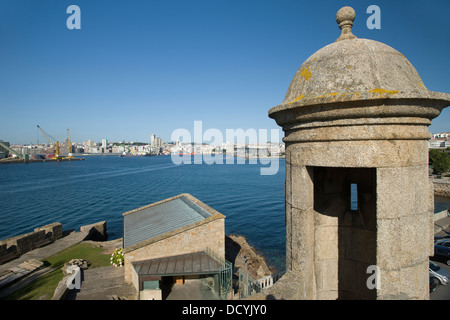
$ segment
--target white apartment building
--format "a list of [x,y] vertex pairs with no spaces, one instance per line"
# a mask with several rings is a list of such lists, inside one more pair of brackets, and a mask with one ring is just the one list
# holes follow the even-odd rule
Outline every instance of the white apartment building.
[[438,133],[432,134],[432,138],[429,142],[429,148],[445,148],[450,147],[450,132],[440,132],[442,133]]
[[450,139],[450,132],[445,132],[443,133],[439,133],[433,134],[433,138],[431,139]]

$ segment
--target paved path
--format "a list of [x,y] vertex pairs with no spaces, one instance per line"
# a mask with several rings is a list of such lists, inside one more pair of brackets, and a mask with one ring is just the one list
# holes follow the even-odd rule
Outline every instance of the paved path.
[[[38,267],[25,273],[20,266],[28,264],[27,261],[38,261],[44,259],[86,239],[88,235],[89,231],[83,232],[73,232],[44,247],[28,252],[13,260],[0,266],[0,278],[9,276],[11,281],[20,278],[19,281],[0,289],[0,298],[1,298],[22,287],[41,276],[51,271],[53,269],[42,267]],[[124,278],[124,268],[115,268],[113,266],[88,269],[83,271],[83,278],[80,290],[74,290],[68,295],[67,299],[78,300],[110,300],[113,296],[126,297],[131,297],[136,294],[134,287],[125,283]],[[117,246],[117,240],[113,240],[110,245]],[[9,282],[5,281],[5,285]]]
[[450,228],[450,217],[445,217],[445,218],[438,220],[434,222],[434,230],[436,235],[441,235],[446,234],[441,230],[446,230]]
[[122,267],[117,267],[109,266],[107,267],[100,267],[89,269],[83,271],[83,277],[80,290],[72,290],[68,295],[66,299],[69,300],[110,300],[115,296],[122,297],[120,298],[136,299],[136,291],[133,286],[125,283],[124,268]]
[[84,240],[88,236],[88,231],[83,232],[73,232],[43,247],[35,249],[26,253],[15,259],[4,264],[0,265],[0,274],[4,271],[12,268],[26,261],[33,259],[38,260],[42,260],[71,246]]
[[[35,249],[22,255],[15,259],[4,264],[0,265],[0,298],[1,298],[20,288],[51,270],[51,269],[44,267],[44,264],[40,261],[69,247],[84,240],[88,236],[88,231],[82,232],[73,232],[43,247]],[[20,280],[12,284],[11,283],[19,279]]]

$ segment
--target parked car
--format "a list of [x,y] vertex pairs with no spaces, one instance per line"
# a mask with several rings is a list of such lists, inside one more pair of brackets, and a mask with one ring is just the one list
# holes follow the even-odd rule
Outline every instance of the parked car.
[[434,236],[434,241],[440,240],[443,239],[449,240],[450,238],[450,233],[446,233],[448,234],[445,234],[441,236]]
[[444,234],[443,236],[434,236],[434,241],[440,240],[444,239],[442,240],[450,240],[450,233],[446,233],[448,234]]
[[450,277],[450,273],[436,264],[431,261],[429,263],[429,273],[431,278],[434,278],[439,281],[440,284],[446,285],[449,283]]
[[450,248],[450,238],[445,238],[441,239],[437,240],[436,239],[435,244],[443,246],[448,247]]
[[448,247],[436,244],[434,246],[434,256],[430,258],[432,258],[434,260],[441,261],[446,264],[450,266],[450,248]]

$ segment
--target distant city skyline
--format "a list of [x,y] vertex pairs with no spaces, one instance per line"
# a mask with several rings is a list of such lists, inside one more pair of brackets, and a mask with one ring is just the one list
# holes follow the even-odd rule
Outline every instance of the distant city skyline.
[[[403,53],[417,70],[427,88],[433,91],[450,93],[449,73],[450,27],[448,20],[450,2],[443,0],[388,1],[384,0],[370,1],[350,0],[345,3],[333,0],[309,2],[264,0],[170,1],[77,0],[75,4],[80,8],[81,29],[69,29],[67,23],[70,16],[66,11],[71,3],[47,0],[2,0],[0,4],[0,60],[2,71],[0,79],[0,100],[1,112],[0,139],[15,144],[26,144],[46,141],[36,124],[60,141],[65,141],[69,127],[71,140],[78,142],[94,140],[149,142],[153,133],[167,143],[175,129],[183,128],[192,132],[195,121],[202,121],[205,129],[213,128],[225,133],[226,129],[280,129],[273,119],[268,118],[268,110],[282,102],[295,72],[308,57],[321,48],[335,41],[340,33],[335,20],[336,11],[346,4],[357,11],[353,31],[356,36],[382,42]],[[431,133],[450,132],[450,108],[446,108],[429,128]],[[370,4],[381,8],[381,29],[369,29],[366,23],[370,15],[366,11]]]

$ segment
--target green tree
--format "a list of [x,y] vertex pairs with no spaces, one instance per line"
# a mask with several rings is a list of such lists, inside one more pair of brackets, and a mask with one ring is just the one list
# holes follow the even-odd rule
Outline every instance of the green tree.
[[433,167],[434,173],[441,174],[442,174],[446,172],[450,169],[450,156],[447,152],[435,149],[431,149],[429,152],[429,162],[432,167]]

